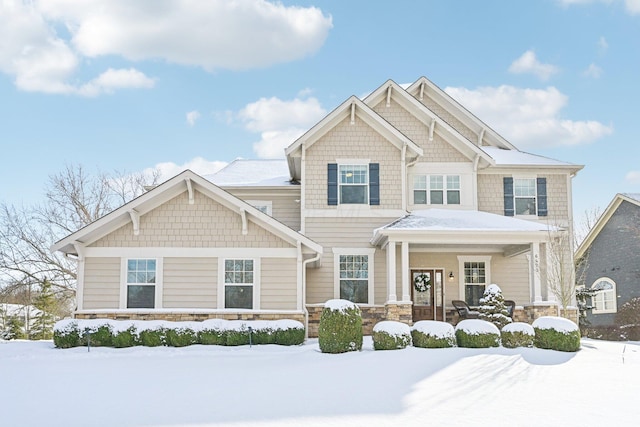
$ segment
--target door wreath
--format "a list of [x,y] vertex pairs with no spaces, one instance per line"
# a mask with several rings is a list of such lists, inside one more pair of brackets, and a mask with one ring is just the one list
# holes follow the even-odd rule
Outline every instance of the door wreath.
[[425,273],[422,273],[417,275],[414,279],[414,289],[419,292],[426,292],[430,290],[431,284],[431,280],[430,275]]

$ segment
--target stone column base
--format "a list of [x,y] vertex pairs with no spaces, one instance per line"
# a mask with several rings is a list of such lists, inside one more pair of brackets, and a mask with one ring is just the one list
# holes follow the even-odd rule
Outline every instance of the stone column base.
[[544,303],[539,303],[524,305],[523,315],[524,319],[518,319],[519,321],[523,321],[531,324],[535,320],[540,317],[547,316],[560,316],[569,319],[578,325],[578,310],[574,307],[568,307],[565,311],[555,303]]
[[395,302],[391,303],[385,303],[385,320],[399,321],[408,325],[413,325],[412,312],[412,302]]

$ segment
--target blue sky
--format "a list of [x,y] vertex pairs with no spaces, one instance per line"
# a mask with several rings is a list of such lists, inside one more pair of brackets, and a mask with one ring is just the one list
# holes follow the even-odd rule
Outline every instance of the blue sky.
[[168,178],[186,167],[205,175],[238,157],[255,158],[281,156],[283,147],[351,95],[365,95],[389,79],[404,84],[425,75],[521,149],[586,166],[574,180],[574,206],[576,218],[589,208],[605,208],[616,192],[640,192],[640,139],[637,132],[640,92],[640,0],[442,1],[285,1],[278,3],[256,0],[219,1],[189,0],[141,1],[118,0],[0,0],[0,143],[2,150],[0,199],[10,204],[35,203],[42,199],[48,176],[62,170],[65,164],[80,164],[90,171],[135,172],[159,166]]

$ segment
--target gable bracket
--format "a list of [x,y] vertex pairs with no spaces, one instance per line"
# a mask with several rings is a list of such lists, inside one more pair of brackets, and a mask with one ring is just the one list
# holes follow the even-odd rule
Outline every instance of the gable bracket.
[[187,186],[189,197],[189,204],[192,205],[194,204],[194,193],[191,179],[187,178],[185,180]]
[[247,235],[248,233],[247,220],[246,213],[245,209],[241,208],[240,211],[240,213],[242,221],[242,233],[243,235]]
[[352,103],[351,106],[351,112],[350,123],[352,126],[355,122],[355,103]]
[[422,101],[424,97],[424,93],[425,83],[423,82],[421,82],[420,87],[420,91],[419,100],[421,100]]
[[391,94],[392,90],[392,86],[390,84],[387,89],[386,106],[387,107],[391,106],[390,105]]
[[139,236],[139,224],[140,216],[138,212],[134,209],[132,209],[128,211],[128,212],[131,218],[133,225],[133,231],[135,236]]
[[433,136],[436,122],[436,118],[434,117],[431,122],[429,129],[429,141],[433,141]]
[[482,145],[482,141],[484,137],[485,131],[487,129],[483,128],[482,128],[480,133],[478,137],[478,141],[477,145],[480,146]]

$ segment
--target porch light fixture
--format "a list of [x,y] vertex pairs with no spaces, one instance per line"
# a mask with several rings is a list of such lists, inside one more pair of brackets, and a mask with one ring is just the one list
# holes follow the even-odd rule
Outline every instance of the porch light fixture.
[[452,281],[454,278],[455,277],[453,271],[450,271],[449,276],[448,276],[450,281]]

